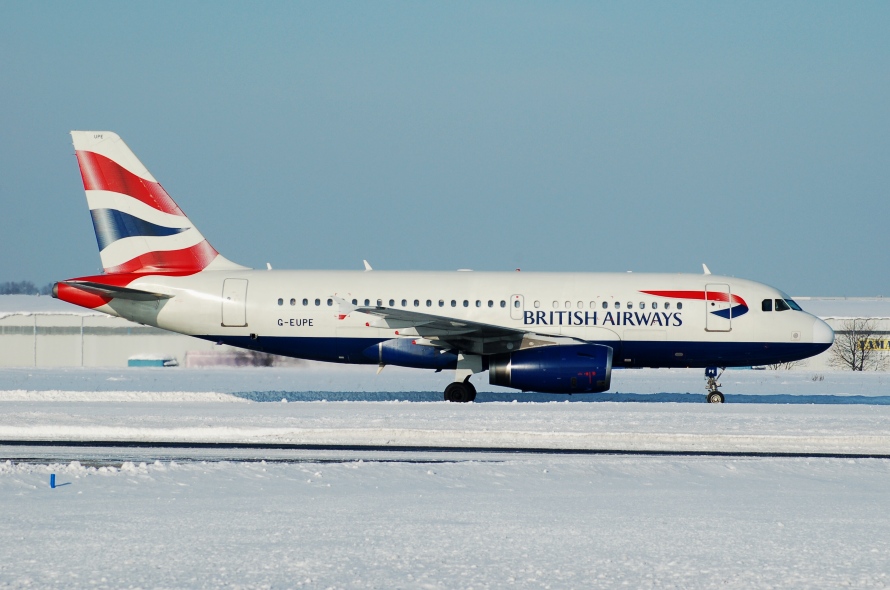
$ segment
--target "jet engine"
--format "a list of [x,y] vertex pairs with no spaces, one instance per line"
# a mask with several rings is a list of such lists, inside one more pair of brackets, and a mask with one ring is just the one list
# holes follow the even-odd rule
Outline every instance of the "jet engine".
[[524,391],[533,391],[547,393],[593,393],[607,391],[610,387],[613,349],[607,346],[592,344],[555,345],[516,351],[511,353],[495,355],[489,359],[489,380],[491,384],[514,388]]
[[457,357],[454,353],[440,348],[416,344],[411,339],[403,338],[383,341],[368,348],[363,352],[364,356],[382,365],[389,365],[416,368],[442,370],[455,368],[457,363]]

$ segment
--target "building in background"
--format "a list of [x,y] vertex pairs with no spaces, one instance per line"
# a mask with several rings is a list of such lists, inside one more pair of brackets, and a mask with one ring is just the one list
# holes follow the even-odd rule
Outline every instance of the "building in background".
[[[16,367],[125,366],[176,366],[300,364],[299,361],[229,347],[86,310],[46,296],[0,295],[0,366]],[[890,358],[890,298],[820,298],[794,297],[803,309],[822,318],[838,332],[842,331],[847,320],[855,318],[871,319],[875,329],[869,343]],[[793,364],[793,369],[832,369],[830,350],[815,357]]]
[[131,322],[124,319],[86,310],[46,296],[0,295],[0,366],[15,367],[65,367],[186,366],[295,364],[299,361],[239,349]]

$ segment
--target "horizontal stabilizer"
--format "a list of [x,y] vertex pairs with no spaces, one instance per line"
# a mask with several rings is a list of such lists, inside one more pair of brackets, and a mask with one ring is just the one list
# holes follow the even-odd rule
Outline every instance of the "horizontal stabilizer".
[[58,284],[66,285],[98,296],[139,301],[157,301],[174,297],[171,295],[156,293],[129,288],[109,285],[87,281],[62,281]]

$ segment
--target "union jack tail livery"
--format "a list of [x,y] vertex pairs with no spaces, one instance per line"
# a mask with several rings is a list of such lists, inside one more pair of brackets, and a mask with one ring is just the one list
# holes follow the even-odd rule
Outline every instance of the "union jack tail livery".
[[221,257],[118,135],[108,131],[71,131],[72,136],[105,274],[133,273],[192,274],[207,269],[242,268]]

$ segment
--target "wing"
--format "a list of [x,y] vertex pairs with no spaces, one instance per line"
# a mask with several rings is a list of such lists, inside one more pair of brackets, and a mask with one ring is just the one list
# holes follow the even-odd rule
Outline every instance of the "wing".
[[576,339],[552,335],[535,333],[524,330],[402,309],[376,306],[354,306],[341,299],[337,298],[341,306],[341,319],[352,312],[356,312],[374,316],[375,320],[366,324],[371,327],[386,328],[397,330],[400,337],[420,337],[415,343],[454,349],[468,353],[486,355],[556,344],[577,343]]

